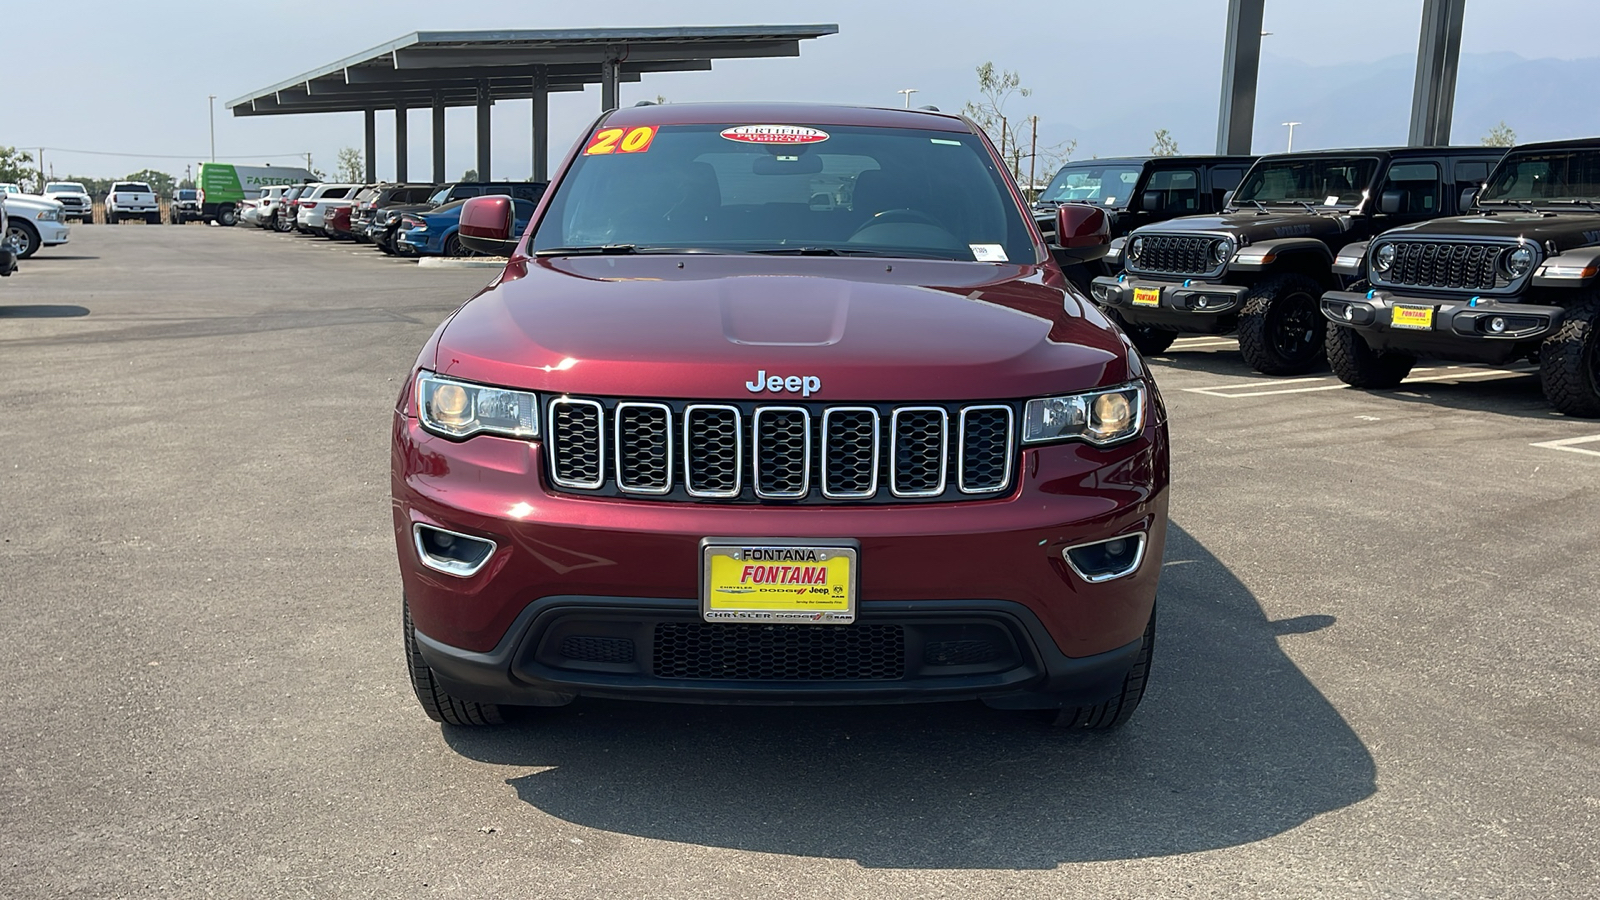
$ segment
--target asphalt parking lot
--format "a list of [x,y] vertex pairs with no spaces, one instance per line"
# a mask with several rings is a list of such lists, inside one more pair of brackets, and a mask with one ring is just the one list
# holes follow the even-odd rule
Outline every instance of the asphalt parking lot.
[[0,285],[1,509],[0,897],[53,897],[1595,897],[1600,866],[1600,424],[1550,414],[1533,374],[1425,363],[1399,392],[1350,391],[1330,375],[1273,381],[1248,372],[1229,339],[1186,338],[1155,363],[1173,420],[1174,486],[1152,687],[1131,725],[1111,735],[1063,733],[974,704],[856,709],[717,708],[590,702],[528,714],[500,731],[466,732],[432,724],[413,701],[400,654],[399,586],[388,514],[388,429],[393,403],[417,350],[442,317],[491,277],[486,269],[426,269],[358,247],[237,228],[75,227],[70,245],[41,252]]

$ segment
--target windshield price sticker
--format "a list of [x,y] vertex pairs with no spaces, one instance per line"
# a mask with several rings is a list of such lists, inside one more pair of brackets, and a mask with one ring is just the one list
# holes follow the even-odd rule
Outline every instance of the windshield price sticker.
[[782,543],[738,545],[707,543],[703,546],[701,603],[702,619],[712,622],[755,622],[838,625],[851,623],[855,620],[857,550],[853,547]]
[[658,130],[658,126],[638,126],[630,129],[620,128],[606,128],[596,132],[584,151],[584,155],[602,155],[638,153],[647,152]]
[[828,140],[829,136],[826,132],[810,127],[790,125],[744,125],[727,128],[720,132],[722,138],[732,141],[756,144],[807,144],[818,143]]
[[1008,257],[1002,244],[991,244],[973,243],[968,246],[977,262],[1008,262]]

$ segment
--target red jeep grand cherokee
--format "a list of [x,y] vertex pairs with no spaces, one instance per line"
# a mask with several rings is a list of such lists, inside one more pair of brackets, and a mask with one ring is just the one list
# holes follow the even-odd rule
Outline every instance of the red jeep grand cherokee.
[[[409,669],[418,698],[431,718],[455,725],[499,723],[504,705],[558,705],[582,696],[701,702],[856,703],[981,699],[996,707],[1059,710],[1059,723],[1096,729],[1121,724],[1140,701],[1150,660],[1168,499],[1167,417],[1149,371],[1113,325],[1067,283],[988,141],[969,120],[931,112],[786,105],[671,105],[612,111],[573,149],[519,241],[511,234],[508,198],[476,197],[462,213],[466,239],[512,253],[504,273],[444,322],[423,349],[393,419],[392,487]],[[1068,244],[1104,244],[1104,217],[1096,209],[1065,206],[1059,224]]]

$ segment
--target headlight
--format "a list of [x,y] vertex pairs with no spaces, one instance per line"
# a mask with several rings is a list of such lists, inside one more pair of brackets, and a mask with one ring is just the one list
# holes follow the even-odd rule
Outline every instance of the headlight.
[[1136,236],[1129,243],[1127,247],[1127,253],[1131,261],[1137,261],[1142,255],[1144,243],[1144,238]]
[[1225,265],[1231,257],[1234,251],[1234,246],[1232,241],[1228,239],[1223,239],[1216,242],[1212,245],[1211,252],[1212,258],[1214,263],[1219,266]]
[[1522,277],[1532,268],[1534,261],[1534,252],[1528,246],[1520,246],[1506,256],[1506,266],[1507,272],[1513,279]]
[[1389,271],[1393,264],[1396,254],[1395,244],[1386,243],[1381,245],[1373,252],[1372,264],[1375,271],[1382,273]]
[[1102,446],[1113,444],[1132,438],[1142,430],[1145,398],[1144,387],[1138,383],[1107,390],[1029,400],[1024,407],[1023,443],[1080,440]]
[[446,436],[461,438],[483,433],[519,438],[533,438],[539,435],[537,397],[534,393],[473,384],[442,377],[424,370],[418,375],[416,396],[419,419],[426,429]]

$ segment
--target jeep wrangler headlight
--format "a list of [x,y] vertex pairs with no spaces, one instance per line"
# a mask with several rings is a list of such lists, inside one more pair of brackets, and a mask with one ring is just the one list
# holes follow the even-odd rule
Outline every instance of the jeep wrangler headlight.
[[1521,278],[1533,267],[1535,255],[1531,248],[1524,246],[1520,246],[1505,256],[1507,274],[1514,279]]
[[474,384],[444,377],[422,370],[416,380],[416,398],[419,420],[426,429],[448,437],[463,438],[482,433],[518,438],[533,438],[539,435],[537,397],[534,393]]
[[1137,262],[1143,254],[1144,244],[1144,238],[1135,235],[1127,245],[1127,254],[1130,261]]
[[1225,238],[1212,243],[1211,252],[1212,260],[1218,266],[1225,266],[1232,256],[1235,248],[1232,240]]
[[1023,443],[1034,443],[1073,440],[1083,440],[1098,446],[1110,445],[1130,439],[1142,431],[1145,403],[1145,390],[1142,384],[1130,384],[1111,389],[1029,400],[1025,405],[1023,429]]
[[1396,255],[1396,249],[1394,243],[1385,243],[1379,245],[1372,254],[1372,265],[1375,272],[1386,273],[1391,269]]

